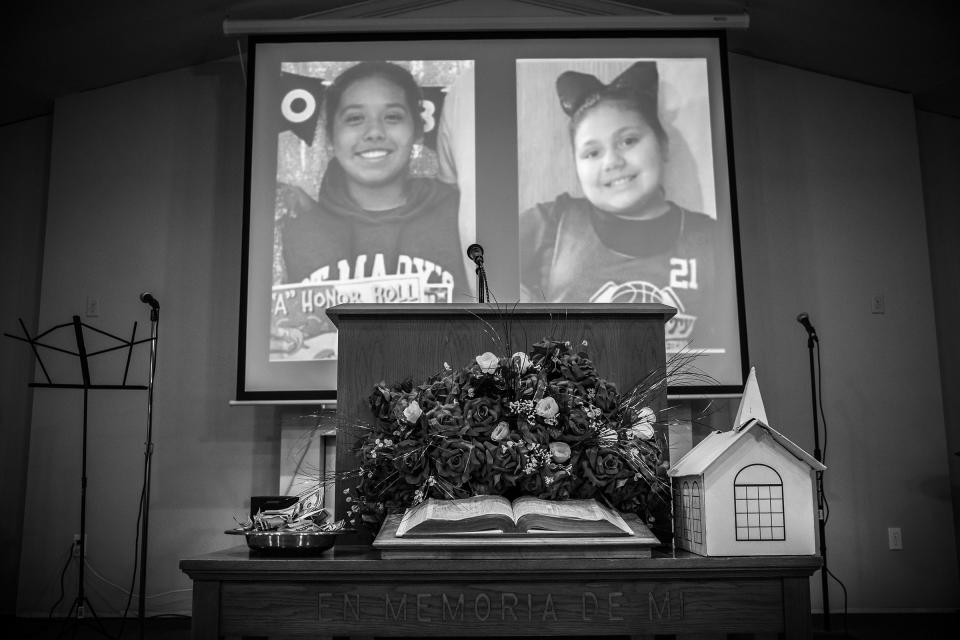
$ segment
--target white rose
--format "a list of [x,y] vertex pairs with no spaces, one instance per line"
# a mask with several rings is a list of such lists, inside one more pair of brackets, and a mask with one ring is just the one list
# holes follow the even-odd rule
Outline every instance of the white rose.
[[551,397],[547,396],[540,400],[536,405],[535,412],[538,416],[548,419],[555,417],[559,411],[559,407],[556,401]]
[[497,424],[491,435],[491,439],[495,441],[500,441],[504,439],[509,436],[510,430],[509,423],[502,421]]
[[519,373],[523,374],[532,366],[532,362],[527,354],[523,352],[518,352],[512,355],[512,360],[516,363]]
[[552,442],[549,446],[552,458],[557,463],[561,464],[569,460],[571,453],[571,449],[568,443],[560,442]]
[[654,437],[655,433],[654,424],[656,420],[656,413],[649,407],[643,407],[638,413],[637,421],[631,426],[630,431],[631,436],[644,440],[648,440]]
[[654,411],[649,407],[643,407],[638,413],[638,422],[654,423],[656,420],[656,415]]
[[493,373],[496,369],[499,363],[499,358],[494,354],[490,352],[486,352],[479,355],[475,358],[483,373]]
[[422,410],[417,401],[412,401],[403,411],[404,418],[411,424],[416,423],[422,414]]
[[643,440],[649,440],[654,437],[655,433],[653,425],[650,423],[645,422],[634,424],[630,429],[630,436]]

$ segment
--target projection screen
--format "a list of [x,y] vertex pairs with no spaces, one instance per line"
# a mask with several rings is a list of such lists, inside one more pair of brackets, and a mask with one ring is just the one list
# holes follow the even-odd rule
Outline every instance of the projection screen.
[[324,309],[345,302],[475,302],[474,267],[464,253],[470,243],[483,244],[493,302],[506,308],[517,302],[661,302],[679,310],[667,326],[667,355],[689,354],[705,376],[692,386],[678,379],[670,393],[733,394],[743,387],[746,359],[723,32],[668,33],[604,32],[559,36],[539,33],[420,34],[324,37],[252,37],[249,48],[244,256],[237,400],[305,401],[336,398],[337,334]]

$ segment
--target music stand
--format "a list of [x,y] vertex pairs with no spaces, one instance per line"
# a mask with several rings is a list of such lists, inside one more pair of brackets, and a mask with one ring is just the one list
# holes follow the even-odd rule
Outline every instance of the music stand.
[[[154,336],[136,341],[137,322],[134,322],[130,340],[124,339],[81,322],[80,317],[75,315],[70,322],[57,325],[35,336],[31,336],[22,319],[18,320],[24,335],[20,336],[5,333],[4,335],[30,344],[46,382],[33,382],[28,385],[34,388],[70,389],[81,389],[83,393],[82,442],[80,498],[79,562],[77,594],[67,615],[68,621],[84,620],[88,608],[102,635],[108,635],[85,593],[84,579],[85,569],[87,461],[88,405],[88,395],[91,390],[148,390],[146,385],[127,385],[127,378],[133,347],[139,344],[156,341]],[[44,365],[38,346],[77,357],[80,364],[82,383],[54,383]],[[89,358],[121,349],[127,349],[125,366],[120,384],[94,384],[90,377]],[[39,341],[55,331],[72,326],[76,342],[76,352]],[[116,341],[116,345],[88,353],[83,332],[85,328]]]

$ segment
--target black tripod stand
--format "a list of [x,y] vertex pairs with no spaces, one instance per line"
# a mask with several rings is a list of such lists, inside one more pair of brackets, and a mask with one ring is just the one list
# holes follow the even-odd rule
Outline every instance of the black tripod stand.
[[[80,483],[80,524],[79,528],[77,594],[67,615],[67,622],[75,623],[85,619],[89,611],[100,633],[108,635],[85,594],[86,521],[87,458],[88,422],[88,397],[91,390],[109,389],[118,390],[147,390],[147,386],[126,384],[133,347],[138,344],[155,340],[154,336],[141,340],[135,340],[138,323],[134,322],[131,338],[127,340],[82,323],[79,316],[73,316],[71,322],[58,325],[32,337],[21,319],[20,324],[24,336],[4,335],[30,344],[46,382],[28,384],[34,388],[59,389],[81,389],[83,394],[81,474]],[[91,357],[125,348],[127,353],[121,384],[93,384],[88,361]],[[81,383],[56,383],[52,381],[43,362],[38,347],[49,349],[77,357],[80,365]],[[40,342],[42,338],[58,330],[72,326],[76,341],[76,352]],[[84,336],[84,328],[118,342],[113,346],[88,353]]]
[[102,634],[107,635],[92,605],[86,597],[84,590],[85,586],[86,532],[87,443],[88,425],[88,399],[89,387],[83,387],[83,410],[81,472],[80,525],[79,540],[77,544],[79,550],[78,555],[77,595],[67,615],[67,620],[80,620],[85,619],[88,609]]

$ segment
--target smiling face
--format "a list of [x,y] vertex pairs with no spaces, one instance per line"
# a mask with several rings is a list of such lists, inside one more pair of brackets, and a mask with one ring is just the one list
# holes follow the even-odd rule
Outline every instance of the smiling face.
[[619,102],[608,101],[596,104],[581,118],[574,131],[573,142],[577,172],[584,195],[597,208],[621,217],[635,219],[647,219],[659,216],[666,210],[662,189],[663,159],[661,145],[655,132],[637,111]]
[[403,89],[391,81],[377,75],[356,80],[344,90],[334,115],[332,130],[332,151],[346,173],[349,191],[357,198],[358,191],[403,189],[412,148],[417,136],[417,129]]

